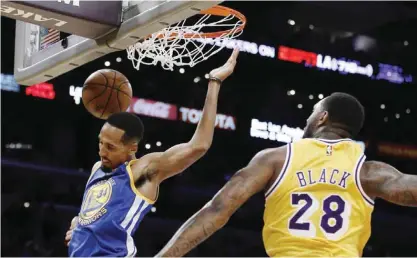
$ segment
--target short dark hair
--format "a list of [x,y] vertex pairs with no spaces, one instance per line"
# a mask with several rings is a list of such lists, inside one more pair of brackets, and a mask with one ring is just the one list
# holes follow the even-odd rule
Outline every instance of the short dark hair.
[[125,131],[125,132],[122,138],[122,143],[126,143],[132,140],[136,140],[139,142],[142,140],[144,132],[144,126],[140,118],[132,113],[124,112],[118,112],[120,113],[115,113],[109,116],[107,120],[107,123],[115,127]]
[[346,131],[353,137],[357,135],[361,129],[364,123],[365,115],[364,107],[362,105],[355,97],[351,95],[346,93],[337,92],[332,94],[324,100],[323,106],[324,110],[328,112],[329,120],[332,127],[342,129]]

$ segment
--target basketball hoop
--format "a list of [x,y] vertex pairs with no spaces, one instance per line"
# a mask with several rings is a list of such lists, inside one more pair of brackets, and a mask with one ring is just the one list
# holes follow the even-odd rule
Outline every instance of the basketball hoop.
[[[139,70],[141,64],[150,65],[157,65],[158,61],[165,70],[173,70],[174,66],[188,66],[192,67],[204,60],[215,54],[229,44],[229,40],[236,38],[241,35],[246,23],[246,17],[238,11],[222,6],[215,6],[199,13],[203,16],[192,25],[186,25],[187,19],[166,28],[149,36],[141,41],[127,48],[128,59],[131,60],[135,69]],[[214,31],[202,32],[203,27],[206,30],[218,30]],[[214,17],[217,21],[211,21]],[[218,21],[218,16],[222,18]]]

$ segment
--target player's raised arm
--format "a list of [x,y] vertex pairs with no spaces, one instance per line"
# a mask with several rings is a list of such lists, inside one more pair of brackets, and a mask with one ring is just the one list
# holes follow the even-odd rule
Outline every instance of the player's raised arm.
[[364,163],[361,172],[361,183],[364,190],[371,198],[381,198],[387,201],[400,205],[417,207],[417,175],[412,175],[404,174],[386,163],[374,161],[369,161]]
[[[156,182],[160,182],[170,177],[183,171],[203,156],[210,147],[212,143],[216,118],[218,97],[219,92],[222,81],[223,81],[233,73],[239,51],[236,48],[226,63],[222,66],[211,71],[209,80],[207,93],[201,119],[198,124],[195,132],[192,138],[189,142],[176,145],[162,153],[152,153],[143,158],[148,159],[146,167],[147,172]],[[138,171],[143,170],[138,163]]]
[[157,256],[172,257],[177,257],[182,256],[187,253],[214,233],[225,225],[234,212],[252,196],[265,188],[273,175],[276,168],[281,168],[285,160],[286,148],[279,148],[277,149],[269,149],[259,152],[250,162],[246,167],[238,171],[218,193],[199,211],[190,218],[176,233],[164,248],[159,252]]

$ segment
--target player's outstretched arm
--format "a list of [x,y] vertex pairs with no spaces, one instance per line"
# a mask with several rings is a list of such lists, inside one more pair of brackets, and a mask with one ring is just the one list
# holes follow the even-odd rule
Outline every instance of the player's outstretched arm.
[[[203,156],[210,147],[212,143],[216,118],[218,97],[218,96],[222,80],[223,81],[233,73],[238,55],[239,51],[236,48],[226,63],[222,66],[210,72],[210,76],[221,81],[211,79],[210,79],[207,93],[201,119],[198,124],[195,132],[191,140],[186,143],[176,145],[162,153],[154,153],[147,155],[149,157],[143,157],[148,160],[147,163],[147,173],[158,183],[170,177],[183,171]],[[139,171],[143,171],[139,166]]]
[[238,171],[218,193],[200,210],[189,219],[176,233],[168,243],[157,255],[159,257],[176,257],[183,256],[218,230],[224,226],[235,211],[252,196],[256,193],[264,189],[272,177],[277,166],[281,166],[285,157],[286,149],[281,148],[277,149],[270,149],[262,151],[256,155],[246,167]]
[[400,205],[417,207],[417,175],[410,175],[402,173],[393,167],[385,163],[376,161],[369,161],[364,163],[361,172],[361,183],[364,190],[371,198],[381,198],[387,201]]

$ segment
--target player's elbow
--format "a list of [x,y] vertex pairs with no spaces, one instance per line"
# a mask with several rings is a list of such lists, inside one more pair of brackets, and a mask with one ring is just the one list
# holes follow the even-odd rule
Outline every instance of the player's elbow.
[[194,154],[198,156],[202,156],[208,151],[211,146],[211,142],[200,142],[196,143],[192,142],[191,145],[191,149]]
[[201,144],[195,147],[197,152],[204,154],[208,151],[211,146],[211,143],[203,143],[205,144]]
[[214,221],[214,223],[217,229],[219,229],[226,225],[229,220],[231,215],[229,213],[227,206],[215,201],[210,201],[206,206],[207,209],[211,215]]

